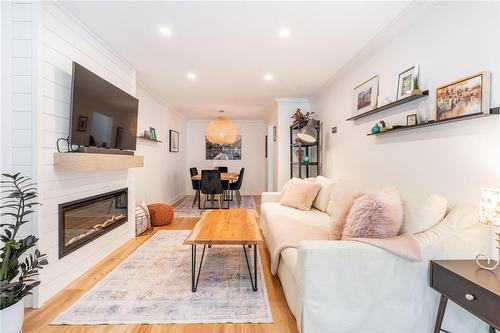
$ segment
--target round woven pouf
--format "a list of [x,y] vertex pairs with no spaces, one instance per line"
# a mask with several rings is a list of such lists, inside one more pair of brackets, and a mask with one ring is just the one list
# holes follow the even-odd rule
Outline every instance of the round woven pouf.
[[174,213],[173,209],[170,205],[158,203],[148,205],[148,209],[150,214],[151,224],[153,226],[160,226],[167,225],[172,223],[174,217]]

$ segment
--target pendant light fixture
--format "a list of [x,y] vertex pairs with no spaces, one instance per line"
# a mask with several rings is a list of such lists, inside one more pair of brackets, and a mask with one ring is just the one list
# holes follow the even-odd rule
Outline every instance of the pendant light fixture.
[[231,144],[235,142],[237,137],[237,130],[235,125],[230,121],[223,117],[224,111],[219,111],[221,115],[216,119],[209,122],[205,133],[208,141],[214,144],[218,144],[222,145],[227,144]]

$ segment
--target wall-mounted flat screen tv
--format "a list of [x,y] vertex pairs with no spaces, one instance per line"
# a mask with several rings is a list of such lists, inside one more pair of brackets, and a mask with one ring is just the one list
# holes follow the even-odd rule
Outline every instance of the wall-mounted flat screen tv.
[[136,150],[137,130],[138,100],[132,96],[75,62],[73,63],[72,84],[71,109],[70,140],[72,145],[124,150]]

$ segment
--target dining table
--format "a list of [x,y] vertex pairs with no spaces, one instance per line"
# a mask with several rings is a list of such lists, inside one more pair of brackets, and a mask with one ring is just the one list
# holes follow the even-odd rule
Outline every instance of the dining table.
[[[225,173],[221,173],[221,180],[223,181],[227,181],[228,187],[226,190],[229,191],[229,184],[235,181],[239,178],[239,174],[237,173],[232,172],[229,172]],[[201,174],[199,174],[191,177],[192,180],[196,180],[201,181]],[[223,200],[227,202],[227,207],[222,207],[225,209],[229,209],[231,199],[225,199]],[[201,209],[201,200],[198,200],[198,208]],[[201,187],[201,182],[200,185]]]

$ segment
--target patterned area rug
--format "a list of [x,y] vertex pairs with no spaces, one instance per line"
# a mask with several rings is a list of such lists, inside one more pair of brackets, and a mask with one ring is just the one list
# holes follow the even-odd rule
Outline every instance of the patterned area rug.
[[[191,292],[191,246],[181,244],[190,232],[186,230],[172,231],[160,230],[67,310],[60,314],[52,323],[56,325],[129,324],[205,323],[272,323],[272,316],[266,286],[259,257],[258,292],[252,290],[242,246],[213,246],[206,251],[197,291]],[[201,257],[201,247],[199,247],[197,264]]]
[[[198,207],[198,203],[197,201],[193,207],[191,207],[193,202],[194,196],[186,196],[183,200],[178,206],[174,208],[174,212],[175,216],[180,217],[199,217],[202,215],[202,211]],[[255,204],[253,198],[250,196],[242,196],[242,202],[240,208],[244,208],[255,209]],[[233,201],[229,201],[230,208],[238,208],[237,202],[235,198]],[[209,200],[206,204],[206,207],[209,208],[212,204]],[[218,207],[218,202],[213,202],[213,207]],[[227,207],[227,202],[224,202],[222,206]]]

